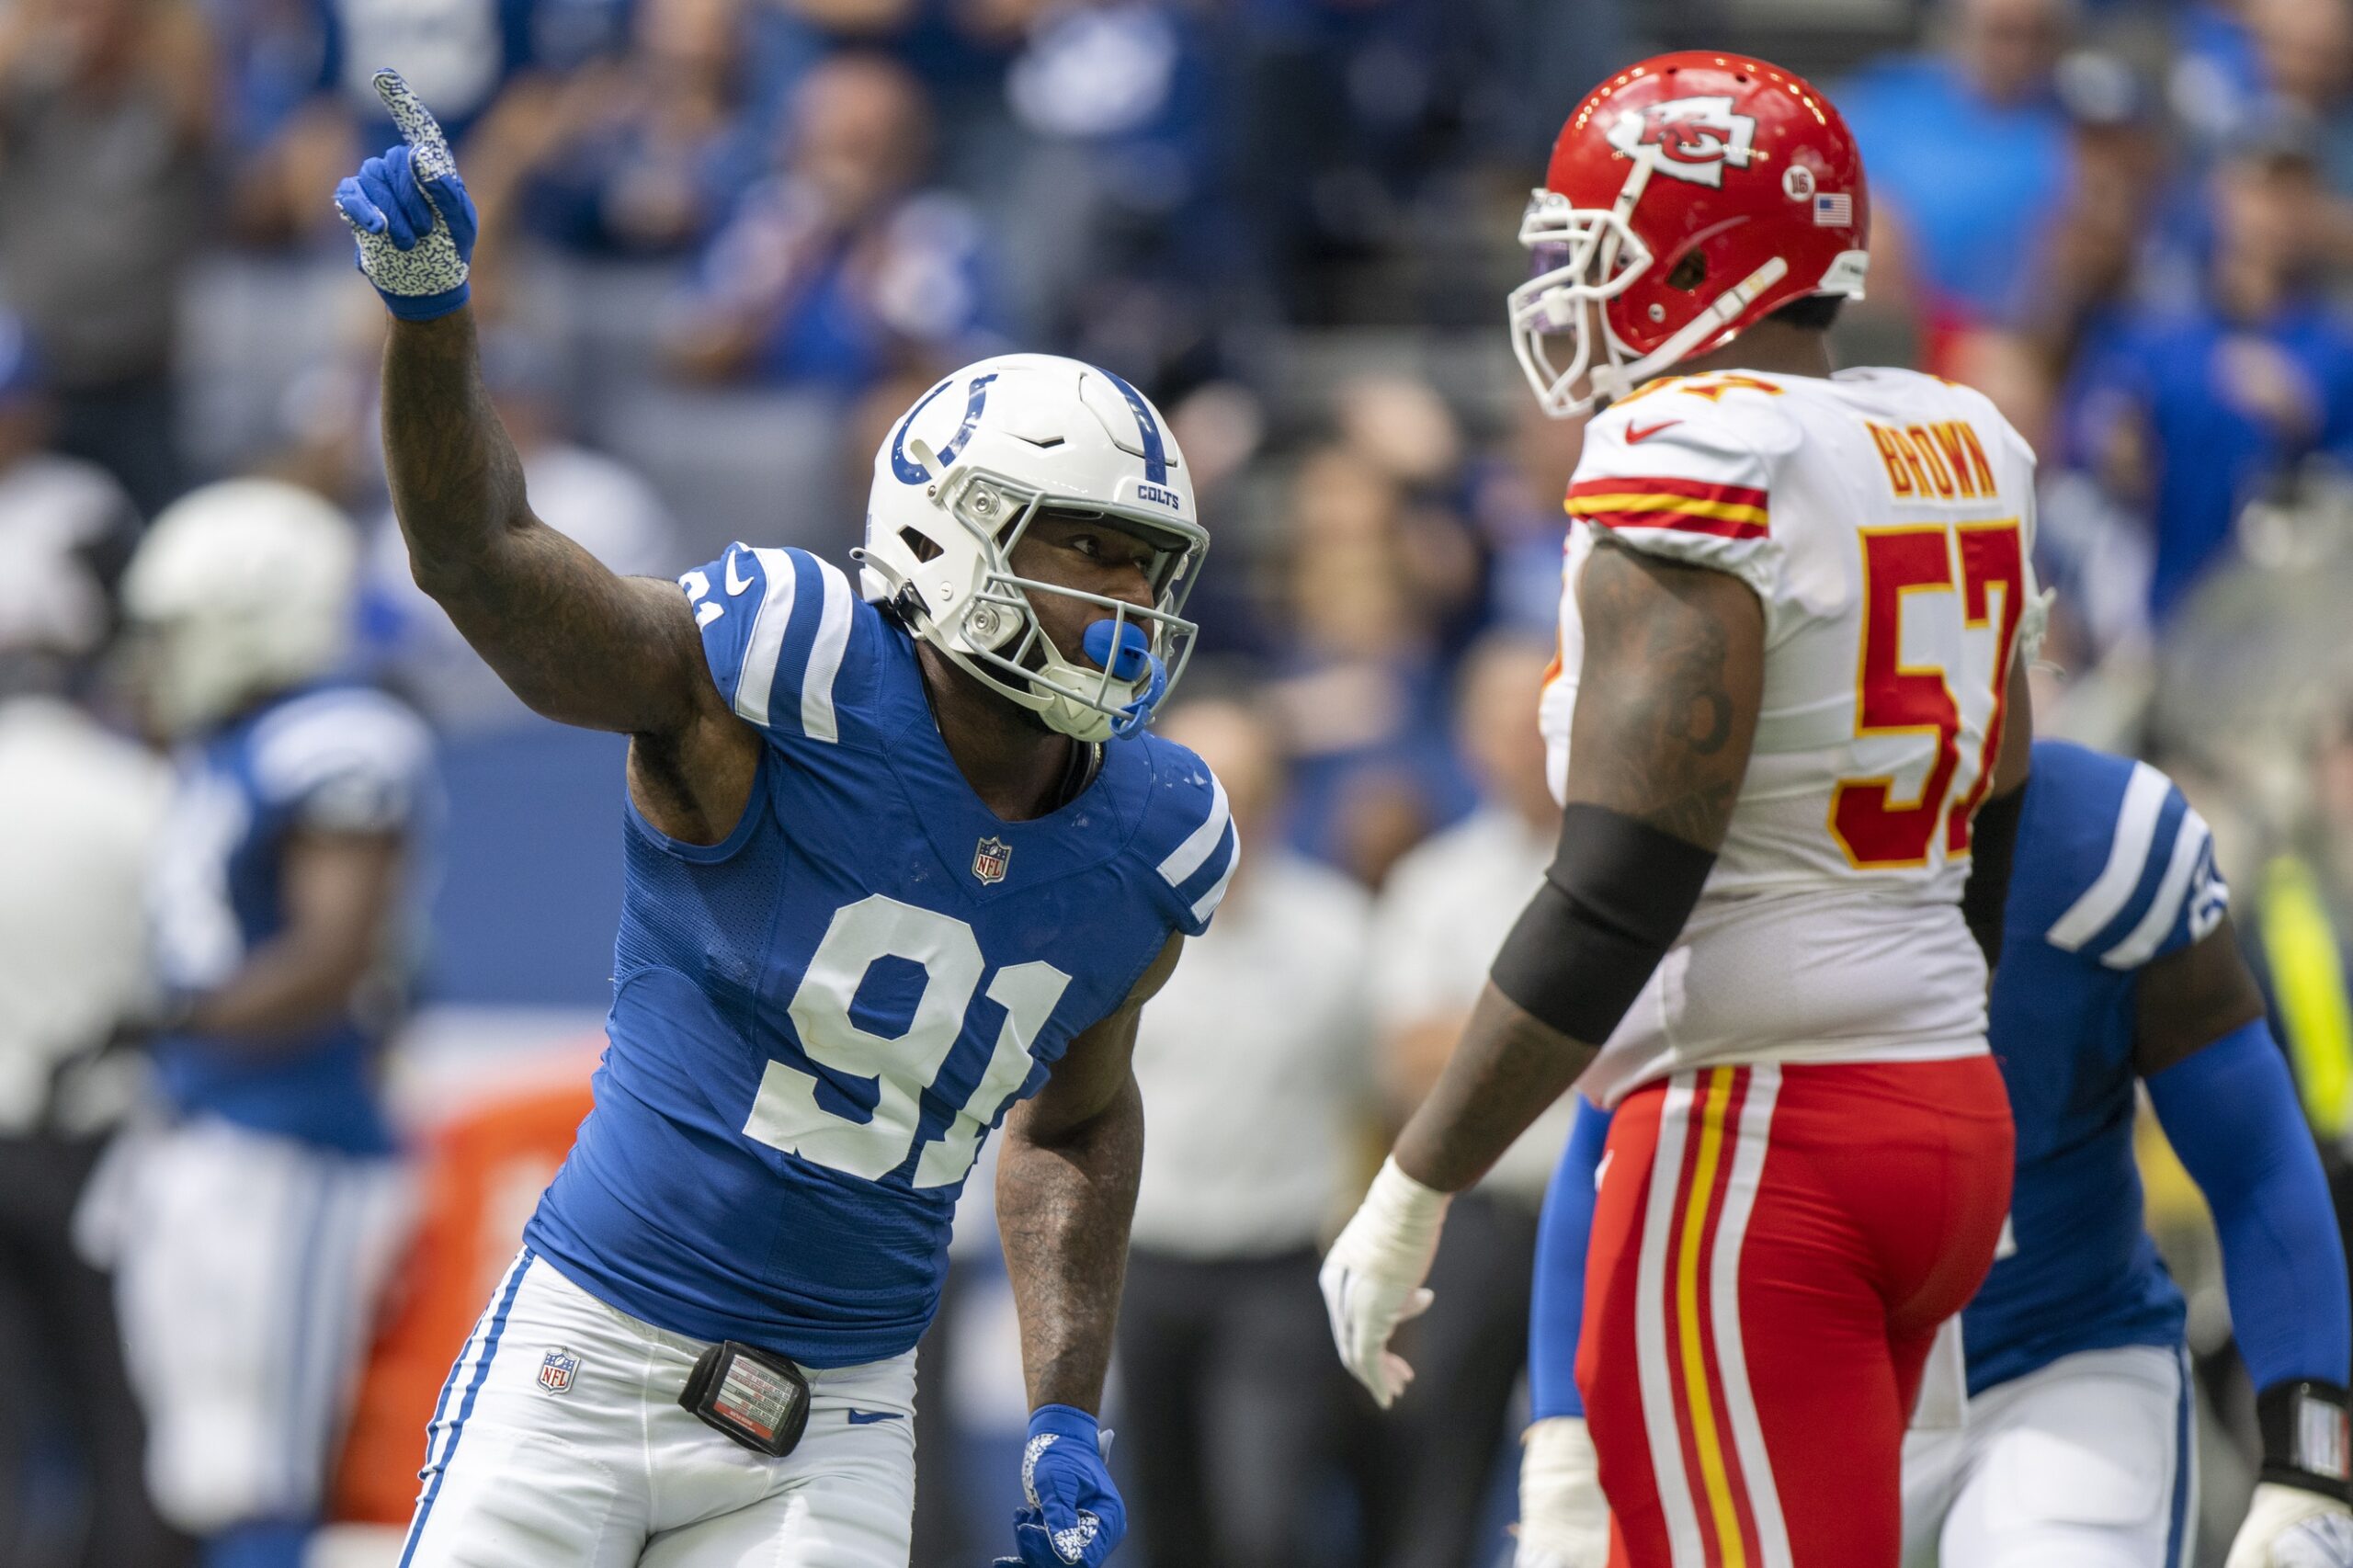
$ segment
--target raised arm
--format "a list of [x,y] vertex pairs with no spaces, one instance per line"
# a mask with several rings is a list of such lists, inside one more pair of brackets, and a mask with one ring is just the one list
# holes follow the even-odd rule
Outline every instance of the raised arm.
[[474,323],[467,304],[477,217],[438,122],[396,72],[379,71],[374,83],[404,140],[338,186],[335,201],[355,233],[361,266],[392,314],[383,366],[383,435],[390,490],[418,584],[445,608],[470,642],[531,708],[562,722],[642,735],[680,735],[722,704],[701,664],[696,629],[682,593],[666,582],[620,578],[530,513],[519,458],[494,412],[481,376]]
[[620,577],[529,511],[518,457],[497,417],[481,379],[472,312],[465,307],[423,321],[393,319],[383,363],[383,440],[392,496],[418,585],[442,606],[468,641],[527,705],[558,722],[636,734],[672,735],[724,709],[704,666],[693,616],[680,589],[666,580]]

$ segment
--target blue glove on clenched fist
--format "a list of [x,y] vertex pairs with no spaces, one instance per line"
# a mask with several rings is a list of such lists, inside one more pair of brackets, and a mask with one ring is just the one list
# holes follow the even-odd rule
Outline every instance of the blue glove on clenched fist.
[[355,233],[358,264],[395,316],[413,321],[431,320],[458,309],[469,299],[469,267],[478,231],[476,212],[458,172],[440,126],[396,71],[383,70],[372,80],[404,141],[341,182],[335,194],[335,207]]
[[1096,1418],[1072,1406],[1050,1403],[1032,1413],[1023,1462],[1023,1487],[1028,1505],[1015,1515],[1017,1557],[997,1560],[999,1568],[1098,1568],[1125,1534],[1125,1508],[1105,1464],[1111,1435],[1099,1431]]

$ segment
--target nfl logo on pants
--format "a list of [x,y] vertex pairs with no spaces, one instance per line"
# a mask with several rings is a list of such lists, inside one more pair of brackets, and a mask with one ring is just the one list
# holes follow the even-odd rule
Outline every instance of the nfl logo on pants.
[[580,1358],[560,1347],[547,1352],[538,1373],[538,1383],[543,1391],[552,1394],[563,1394],[570,1390],[580,1364]]
[[1002,881],[1006,874],[1010,855],[1010,845],[992,835],[978,842],[972,865],[972,874],[983,884],[995,884]]

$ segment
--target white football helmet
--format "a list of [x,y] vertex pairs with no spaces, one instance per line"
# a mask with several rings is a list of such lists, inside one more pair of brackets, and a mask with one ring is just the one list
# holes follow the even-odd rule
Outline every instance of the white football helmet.
[[157,517],[126,571],[121,591],[125,617],[148,645],[144,686],[153,720],[169,736],[187,735],[224,719],[256,699],[328,674],[346,655],[353,614],[358,551],[355,525],[339,508],[310,491],[274,480],[239,479],[206,486],[172,504]]
[[[1178,614],[1209,543],[1177,446],[1155,408],[1119,376],[1074,359],[1033,353],[993,357],[959,370],[929,390],[892,428],[875,458],[863,550],[857,551],[865,597],[895,608],[915,633],[993,689],[1037,713],[1054,730],[1088,743],[1135,733],[1182,673],[1196,628]],[[1016,545],[1041,508],[1100,516],[1156,549],[1148,571],[1155,600],[1150,609],[1015,574],[1009,562]],[[1032,600],[1055,593],[1097,607],[1106,618],[1087,629],[1085,664],[1068,661],[1040,629]]]

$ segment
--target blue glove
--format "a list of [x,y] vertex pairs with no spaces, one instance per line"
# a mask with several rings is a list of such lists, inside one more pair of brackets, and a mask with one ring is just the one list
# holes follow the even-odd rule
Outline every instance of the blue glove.
[[469,268],[478,232],[478,219],[438,123],[394,70],[376,73],[373,82],[403,139],[402,143],[364,163],[357,175],[341,181],[335,194],[335,207],[355,233],[358,263],[395,316],[413,321],[431,320],[463,306],[470,295]]
[[1028,1505],[1015,1513],[1017,1557],[997,1559],[997,1568],[1098,1568],[1125,1534],[1125,1509],[1106,1466],[1111,1434],[1100,1431],[1096,1418],[1074,1407],[1050,1403],[1032,1413],[1023,1462],[1023,1487]]

